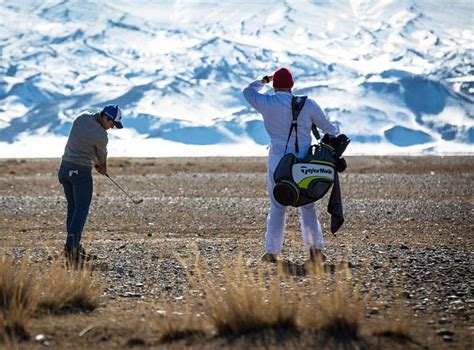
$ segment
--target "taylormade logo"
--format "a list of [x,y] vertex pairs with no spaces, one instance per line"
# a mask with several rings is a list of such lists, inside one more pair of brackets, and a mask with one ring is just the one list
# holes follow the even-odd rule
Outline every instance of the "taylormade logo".
[[328,175],[332,174],[332,171],[330,169],[318,168],[307,168],[303,166],[303,167],[300,168],[301,172],[306,175],[309,174],[328,174]]
[[330,182],[334,181],[335,174],[334,170],[331,166],[323,164],[307,163],[300,163],[292,165],[292,176],[294,181],[299,184],[301,183],[305,186],[309,185],[308,181],[312,181],[316,179],[315,181],[323,181]]

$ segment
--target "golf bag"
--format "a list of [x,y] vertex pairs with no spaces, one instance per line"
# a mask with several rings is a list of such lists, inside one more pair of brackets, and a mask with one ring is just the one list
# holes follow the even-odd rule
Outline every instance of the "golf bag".
[[273,194],[276,199],[281,205],[298,207],[318,200],[324,196],[338,179],[337,172],[341,172],[345,170],[346,166],[346,161],[341,156],[345,150],[350,141],[346,136],[342,134],[337,137],[326,135],[321,141],[315,124],[312,125],[312,131],[318,142],[310,147],[305,157],[299,158],[294,154],[286,152],[289,140],[294,128],[296,133],[295,144],[295,151],[299,154],[297,132],[297,119],[299,114],[305,103],[306,96],[293,96],[292,103],[293,120],[289,133],[284,155],[280,161],[274,173],[275,186],[273,190]]

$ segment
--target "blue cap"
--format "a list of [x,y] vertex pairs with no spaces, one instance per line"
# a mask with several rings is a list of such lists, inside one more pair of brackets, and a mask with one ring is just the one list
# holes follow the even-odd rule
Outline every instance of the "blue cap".
[[102,113],[107,117],[112,120],[113,120],[114,126],[119,129],[120,129],[124,128],[121,122],[122,118],[122,112],[119,106],[117,105],[107,105],[103,108]]

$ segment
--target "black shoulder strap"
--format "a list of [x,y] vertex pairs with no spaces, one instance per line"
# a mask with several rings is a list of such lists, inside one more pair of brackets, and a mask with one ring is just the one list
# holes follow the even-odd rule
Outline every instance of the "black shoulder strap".
[[318,142],[321,138],[318,130],[315,124],[313,122],[311,130],[313,134],[317,141],[318,139]]
[[307,96],[293,96],[291,106],[292,104],[292,123],[289,132],[286,145],[285,148],[285,155],[287,150],[288,145],[293,129],[294,129],[296,134],[295,137],[295,150],[297,154],[299,151],[298,141],[297,124],[297,120],[298,116],[302,109],[305,103]]

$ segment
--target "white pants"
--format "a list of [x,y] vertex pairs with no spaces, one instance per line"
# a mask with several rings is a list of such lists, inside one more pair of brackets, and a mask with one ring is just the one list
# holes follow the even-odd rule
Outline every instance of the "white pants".
[[[267,228],[265,242],[265,252],[273,254],[279,254],[282,248],[284,239],[284,230],[286,210],[287,207],[280,204],[276,201],[273,195],[273,188],[275,184],[273,174],[282,156],[282,153],[274,153],[270,152],[268,162],[267,174],[268,176],[267,184],[270,200],[270,210],[267,219]],[[301,223],[301,232],[305,243],[308,247],[315,247],[322,250],[324,246],[323,236],[321,226],[316,213],[315,202],[299,207]]]

